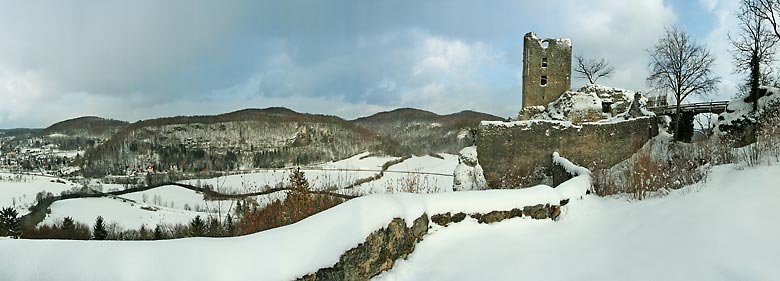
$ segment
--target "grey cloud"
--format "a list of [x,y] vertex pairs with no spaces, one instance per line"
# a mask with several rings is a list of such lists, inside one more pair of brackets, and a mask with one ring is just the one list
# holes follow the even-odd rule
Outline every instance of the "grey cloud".
[[[364,111],[401,106],[413,106],[447,113],[464,109],[476,109],[504,116],[514,115],[519,109],[522,37],[525,32],[536,31],[542,36],[574,38],[575,52],[607,57],[622,74],[610,81],[620,86],[634,88],[644,86],[643,52],[659,27],[675,19],[660,0],[632,1],[625,3],[603,0],[589,1],[492,1],[488,3],[462,0],[450,1],[144,1],[13,2],[0,9],[0,77],[5,71],[15,77],[27,77],[37,85],[28,98],[18,100],[23,104],[43,103],[80,98],[91,99],[89,104],[70,109],[68,114],[102,114],[108,117],[133,119],[182,114],[205,114],[254,106],[258,107],[312,102],[301,107],[319,113],[354,115]],[[29,117],[29,112],[0,106],[0,127],[28,124],[44,126],[59,120],[53,116],[47,121]],[[449,48],[463,48],[469,57],[459,64],[457,54],[440,54],[424,48],[432,39]],[[427,58],[429,64],[424,73],[415,74],[415,67],[423,65]],[[0,86],[0,96],[20,93]],[[317,108],[320,99],[327,100],[328,107]],[[612,19],[601,26],[593,24],[604,19]],[[580,17],[586,13],[595,13],[595,18]],[[123,99],[133,100],[129,103],[115,102]]]

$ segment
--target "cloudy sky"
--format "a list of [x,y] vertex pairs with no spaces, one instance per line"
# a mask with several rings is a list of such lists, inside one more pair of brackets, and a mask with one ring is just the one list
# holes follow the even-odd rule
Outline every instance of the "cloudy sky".
[[[177,1],[136,0],[130,1],[0,1],[0,128],[43,127],[64,119],[88,115],[131,121],[166,116],[222,113],[240,109],[284,106],[300,112],[331,114],[350,119],[400,107],[420,108],[443,114],[472,109],[507,117],[516,115],[521,105],[522,36],[532,30],[542,37],[572,37],[575,54],[605,58],[617,68],[613,78],[600,80],[601,84],[646,91],[646,49],[653,45],[666,25],[681,25],[700,41],[706,43],[717,58],[717,73],[724,78],[719,95],[704,98],[733,97],[739,76],[733,76],[726,34],[733,28],[737,0],[664,1],[650,0],[469,1],[465,0],[397,1]],[[584,81],[575,79],[572,86],[581,86]]]

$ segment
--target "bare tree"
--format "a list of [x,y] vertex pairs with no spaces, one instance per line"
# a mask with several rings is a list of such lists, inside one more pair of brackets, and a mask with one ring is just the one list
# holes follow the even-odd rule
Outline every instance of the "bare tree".
[[763,67],[771,65],[775,60],[775,51],[774,47],[780,38],[771,31],[767,20],[763,18],[756,7],[761,0],[742,0],[740,9],[736,14],[739,25],[739,32],[736,36],[729,35],[729,40],[732,45],[732,55],[736,73],[748,73],[747,86],[749,99],[753,101],[753,110],[757,110],[758,92],[759,86],[763,81],[767,80],[768,72]]
[[577,67],[573,70],[580,75],[580,78],[586,78],[590,84],[595,84],[598,79],[604,77],[610,78],[614,70],[614,67],[610,65],[604,58],[594,59],[596,58],[590,58],[586,59],[581,55],[575,56],[577,63]]
[[776,0],[754,0],[750,1],[742,1],[742,7],[748,10],[759,18],[768,22],[771,28],[771,32],[777,37],[780,38],[780,30],[778,30],[778,18],[780,15],[780,1]]
[[705,46],[698,43],[683,29],[678,27],[669,27],[665,32],[654,47],[648,50],[650,58],[649,67],[650,69],[647,84],[658,90],[672,92],[676,102],[675,117],[675,140],[679,140],[680,105],[689,95],[705,94],[717,91],[716,85],[720,82],[720,78],[713,75],[712,70],[715,60],[713,56]]

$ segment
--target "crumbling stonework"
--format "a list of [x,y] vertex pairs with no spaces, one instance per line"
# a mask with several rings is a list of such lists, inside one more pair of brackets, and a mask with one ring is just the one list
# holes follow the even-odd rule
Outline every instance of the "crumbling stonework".
[[429,221],[427,215],[423,215],[415,220],[412,227],[407,227],[406,222],[399,218],[393,219],[387,227],[376,231],[368,236],[365,242],[343,254],[340,259],[333,267],[321,269],[314,273],[298,279],[307,281],[322,280],[367,280],[376,275],[391,268],[396,260],[407,257],[414,249],[416,245],[428,231],[428,225]]
[[536,120],[515,122],[485,122],[480,126],[477,141],[478,157],[490,188],[529,186],[541,183],[538,177],[531,176],[536,171],[542,170],[545,175],[552,176],[552,153],[557,151],[573,162],[590,169],[608,167],[630,157],[647,141],[658,134],[658,121],[652,116],[611,123],[586,123],[579,125],[573,125],[569,122]]
[[545,106],[549,103],[558,99],[562,93],[570,89],[571,85],[571,67],[572,47],[570,39],[561,39],[537,38],[533,32],[529,32],[524,37],[523,66],[523,94],[522,107],[537,106]]
[[[403,219],[397,218],[392,220],[387,227],[376,231],[369,235],[365,242],[346,252],[334,266],[321,269],[313,273],[297,279],[306,281],[327,280],[367,280],[387,270],[391,269],[396,260],[407,257],[428,232],[430,228],[428,216],[424,214],[413,222],[412,227],[408,227]],[[470,217],[481,223],[488,224],[519,217],[525,217],[531,219],[548,219],[557,220],[561,212],[559,205],[539,204],[505,211],[494,211],[483,214],[479,213],[468,214],[461,212],[453,214],[448,212],[443,214],[435,214],[430,217],[430,221],[444,227],[454,223],[460,222]]]

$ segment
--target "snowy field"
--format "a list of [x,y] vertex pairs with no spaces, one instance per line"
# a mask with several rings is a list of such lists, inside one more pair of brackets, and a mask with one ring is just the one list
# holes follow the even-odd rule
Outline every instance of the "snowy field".
[[54,195],[60,195],[61,192],[69,190],[73,188],[79,188],[78,184],[65,180],[52,177],[22,174],[0,173],[0,208],[9,207],[14,207],[20,215],[27,214],[29,207],[35,204],[36,200],[36,194],[42,191],[50,192]]
[[[478,224],[470,218],[445,228],[435,226],[408,258],[397,263],[390,271],[377,276],[377,280],[664,280],[780,280],[780,243],[776,243],[780,227],[772,218],[780,209],[775,200],[780,197],[780,166],[744,168],[734,165],[715,166],[707,182],[686,187],[659,198],[630,202],[623,198],[603,198],[586,195],[583,200],[574,200],[564,207],[560,221],[513,219],[490,225]],[[368,234],[384,226],[394,217],[404,218],[409,224],[423,212],[436,213],[449,211],[482,212],[538,203],[551,203],[584,190],[581,176],[556,189],[540,186],[526,189],[461,192],[424,195],[418,194],[371,195],[350,201],[292,225],[236,238],[196,238],[161,241],[76,241],[0,239],[0,252],[13,252],[15,255],[0,255],[0,280],[243,280],[257,278],[268,280],[288,280],[334,264],[342,253],[362,242]],[[202,253],[219,256],[219,259],[204,259]],[[104,259],[108,252],[112,254],[122,258]],[[89,260],[89,269],[79,266]],[[66,258],[78,254],[78,259]]]
[[61,200],[54,203],[50,207],[52,211],[43,222],[50,224],[54,223],[59,224],[64,217],[68,216],[79,222],[92,226],[97,216],[102,216],[108,224],[114,224],[123,229],[138,229],[142,225],[152,227],[158,224],[167,224],[188,223],[198,215],[205,219],[210,216],[216,216],[225,217],[235,205],[230,201],[210,201],[204,200],[203,195],[193,191],[176,186],[168,185],[140,192],[129,193],[115,198],[88,198]]
[[[395,165],[391,166],[381,179],[363,184],[355,187],[354,192],[360,194],[385,193],[389,191],[398,192],[404,190],[400,186],[412,181],[420,182],[420,191],[428,193],[435,192],[444,192],[452,190],[452,174],[458,163],[458,156],[450,154],[440,154],[444,159],[431,156],[415,156]],[[369,154],[363,153],[343,160],[327,163],[313,167],[301,168],[313,189],[324,190],[336,190],[350,185],[360,179],[375,176],[386,162],[398,159],[397,157],[369,157],[361,159]],[[247,193],[261,191],[268,187],[281,187],[289,182],[289,169],[277,169],[275,170],[263,170],[251,173],[225,176],[206,180],[189,180],[183,182],[194,185],[211,185],[217,190],[226,193]]]
[[355,187],[355,191],[360,194],[388,193],[413,191],[419,193],[428,193],[447,192],[452,191],[453,183],[453,172],[458,163],[458,156],[451,154],[440,154],[444,159],[431,156],[414,156],[398,164],[392,166],[385,172],[383,177],[378,180],[365,183]]
[[[205,200],[202,194],[177,186],[164,186],[148,190],[122,195],[119,199],[107,198],[90,198],[62,200],[51,205],[51,212],[43,222],[49,224],[61,222],[64,217],[68,216],[79,222],[92,226],[97,216],[103,216],[107,223],[114,223],[122,229],[136,229],[143,225],[149,227],[158,224],[186,223],[199,214],[203,218],[211,216],[223,217],[232,212],[236,205],[232,200],[217,201]],[[363,194],[397,192],[403,191],[410,181],[418,181],[419,192],[426,193],[452,191],[452,173],[458,162],[456,155],[442,154],[443,159],[430,156],[413,157],[391,167],[381,179],[358,186],[351,190],[334,190],[346,194]],[[326,163],[316,167],[302,168],[313,189],[330,189],[347,186],[359,179],[374,176],[386,162],[397,159],[397,157],[368,157],[368,152],[339,161]],[[266,186],[277,187],[289,182],[289,169],[259,171],[255,173],[234,175],[202,180],[189,180],[183,182],[194,185],[212,185],[216,190],[226,193],[246,193],[262,191]],[[253,197],[261,207],[277,199],[284,199],[286,192],[277,193]],[[103,191],[124,190],[125,186],[114,184],[99,184]],[[20,199],[31,199],[27,204],[32,204],[39,189],[30,187],[29,192]],[[143,206],[154,206],[158,211],[142,210]],[[58,195],[61,190],[44,187],[48,190]],[[406,172],[419,172],[432,174],[411,174]],[[6,188],[4,183],[0,183],[0,190]]]
[[741,169],[733,165],[713,167],[711,179],[706,183],[690,186],[672,193],[665,197],[630,203],[623,199],[588,196],[584,200],[574,201],[565,207],[563,217],[559,222],[513,219],[491,225],[482,225],[469,221],[446,228],[426,237],[406,260],[398,262],[393,269],[379,276],[377,280],[681,280],[780,280],[780,243],[776,242],[780,234],[780,225],[773,218],[780,210],[776,200],[780,195],[780,165]]
[[203,218],[207,217],[208,213],[202,212],[186,211],[177,209],[165,208],[158,208],[156,211],[141,209],[144,205],[118,199],[102,197],[103,198],[88,198],[63,200],[55,202],[51,207],[52,213],[46,217],[42,223],[59,225],[64,217],[68,216],[74,219],[74,221],[83,223],[92,227],[97,216],[102,216],[107,224],[113,224],[122,229],[139,229],[141,225],[146,225],[146,227],[153,227],[158,224],[164,224],[189,223],[195,216],[199,215]]

